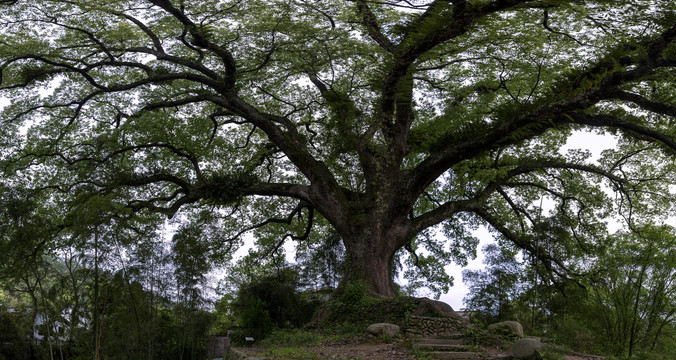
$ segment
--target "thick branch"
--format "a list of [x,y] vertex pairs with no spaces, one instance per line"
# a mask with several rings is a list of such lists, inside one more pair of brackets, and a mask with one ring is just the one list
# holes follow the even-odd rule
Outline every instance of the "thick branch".
[[[463,138],[444,144],[442,149],[431,155],[410,172],[410,179],[407,183],[413,193],[419,194],[440,175],[453,165],[463,160],[471,158],[484,151],[515,144],[543,133],[551,128],[574,123],[623,129],[642,135],[647,139],[663,142],[668,148],[675,149],[676,144],[674,139],[657,131],[606,115],[589,116],[581,112],[603,100],[624,96],[618,89],[623,85],[640,80],[652,75],[657,68],[668,66],[669,62],[658,54],[657,58],[646,60],[646,56],[635,59],[625,56],[619,59],[603,59],[586,71],[564,81],[573,95],[554,102],[519,113],[478,130]],[[664,50],[669,42],[676,40],[676,27],[672,27],[657,38],[643,45],[655,51]],[[616,70],[617,62],[627,67],[625,71]],[[598,84],[590,89],[582,91],[589,83]],[[647,107],[656,108],[656,104],[642,103]],[[638,64],[635,68],[628,68],[633,63]],[[670,111],[670,107],[660,109]],[[636,102],[642,100],[633,98]]]
[[676,140],[672,137],[643,125],[628,121],[614,116],[602,114],[596,115],[587,115],[582,113],[578,113],[573,116],[575,123],[593,127],[603,127],[619,129],[628,135],[645,141],[661,143],[672,151],[676,151]]
[[412,219],[408,232],[408,238],[413,238],[423,230],[440,223],[456,214],[461,212],[474,211],[482,206],[481,200],[477,199],[470,199],[468,200],[459,200],[449,201],[441,205],[430,211]]
[[622,91],[618,90],[610,95],[617,99],[626,101],[631,102],[637,105],[646,110],[659,114],[671,116],[676,118],[676,106],[671,105],[652,101],[640,95],[632,93],[626,91]]
[[389,52],[393,54],[398,54],[399,50],[382,32],[375,16],[372,12],[370,8],[367,4],[365,0],[357,0],[357,10],[362,14],[363,23],[366,27],[370,37],[384,49]]
[[[396,120],[399,130],[407,125],[405,116],[400,116],[396,119],[392,119],[396,109],[403,106],[402,101],[411,101],[400,94],[408,94],[408,89],[402,85],[411,75],[412,65],[423,54],[443,43],[466,33],[476,19],[527,2],[526,0],[503,0],[476,7],[467,7],[466,1],[459,1],[452,7],[445,1],[434,1],[425,13],[418,18],[408,29],[401,42],[398,46],[401,50],[384,80],[380,104],[380,121],[386,133],[393,127],[392,120]],[[407,142],[407,134],[397,130],[394,134],[401,137]],[[439,29],[438,23],[448,24]]]
[[226,49],[212,42],[183,11],[173,6],[169,0],[149,0],[149,2],[161,8],[178,20],[183,25],[193,38],[192,42],[194,45],[211,51],[221,59],[226,69],[225,84],[228,89],[234,90],[236,79],[237,69],[235,60],[231,53]]

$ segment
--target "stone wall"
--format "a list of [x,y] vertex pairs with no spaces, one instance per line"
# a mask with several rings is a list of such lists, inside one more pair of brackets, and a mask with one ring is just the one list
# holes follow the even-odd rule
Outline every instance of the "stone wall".
[[230,345],[230,338],[226,337],[213,337],[209,339],[207,347],[208,355],[212,358],[216,358],[224,356],[227,352]]
[[410,337],[440,338],[451,337],[459,333],[464,334],[468,328],[467,322],[462,319],[456,318],[426,317],[420,316],[410,316],[408,324],[406,328],[406,335]]

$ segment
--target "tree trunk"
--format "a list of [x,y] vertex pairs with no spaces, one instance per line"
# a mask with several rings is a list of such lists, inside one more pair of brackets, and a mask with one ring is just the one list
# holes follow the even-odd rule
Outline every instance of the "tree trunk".
[[382,227],[374,226],[375,229],[385,229],[381,231],[364,231],[352,232],[352,236],[343,236],[343,240],[347,254],[345,274],[339,286],[340,287],[359,281],[364,282],[368,288],[367,292],[371,297],[394,298],[396,294],[393,273],[393,261],[396,251],[404,246],[406,233],[403,227],[394,225]]
[[363,281],[368,287],[368,294],[375,297],[394,298],[396,295],[393,278],[392,268],[393,264],[393,255],[385,256],[375,255],[373,251],[366,251],[364,252],[348,250],[347,267],[345,275],[341,282],[340,286],[342,286],[359,281]]

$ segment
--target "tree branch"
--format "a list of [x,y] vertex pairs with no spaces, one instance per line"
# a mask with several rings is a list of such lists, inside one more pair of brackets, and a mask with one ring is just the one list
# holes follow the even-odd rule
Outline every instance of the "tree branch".
[[192,37],[192,44],[198,47],[207,49],[211,51],[219,57],[223,63],[226,69],[226,73],[224,82],[228,91],[233,91],[235,86],[237,71],[236,63],[231,53],[227,50],[213,43],[199,28],[183,11],[173,6],[169,0],[148,0],[148,1],[164,10],[184,25],[186,30]]
[[[414,170],[409,172],[409,179],[405,182],[415,194],[419,194],[445,171],[453,165],[463,160],[471,158],[482,152],[515,144],[543,133],[551,128],[575,123],[591,126],[618,128],[642,135],[647,139],[660,141],[672,149],[676,149],[676,142],[669,136],[654,130],[606,115],[587,115],[581,112],[603,100],[623,96],[618,90],[620,86],[644,79],[652,75],[657,68],[668,66],[669,62],[656,52],[662,51],[672,42],[676,40],[676,26],[668,29],[659,36],[642,45],[652,50],[656,57],[649,60],[647,54],[636,58],[622,55],[618,58],[609,57],[601,60],[588,70],[561,81],[571,95],[538,107],[527,106],[520,112],[488,125],[481,125],[479,129],[445,143],[425,160],[418,164]],[[626,45],[621,45],[617,52],[624,55],[627,51]],[[615,69],[618,63],[625,67],[624,71]],[[656,105],[642,102],[647,107],[656,108]],[[671,106],[661,110],[671,111]],[[590,88],[589,83],[596,85]],[[628,65],[636,65],[633,69]]]
[[615,116],[602,114],[596,115],[588,115],[581,113],[577,113],[572,116],[577,124],[580,124],[592,127],[598,127],[615,128],[621,130],[628,135],[641,140],[652,142],[657,142],[662,144],[672,151],[676,151],[676,140],[671,136],[649,128],[643,125],[621,119]]
[[492,227],[515,245],[539,259],[547,270],[555,274],[561,279],[572,280],[569,274],[576,276],[580,274],[573,273],[561,260],[554,257],[545,249],[541,246],[537,246],[533,244],[533,239],[525,234],[519,234],[513,231],[500,222],[500,221],[486,210],[482,208],[474,210],[474,213],[483,219]]
[[620,90],[611,93],[610,96],[619,100],[631,102],[646,110],[659,114],[671,116],[676,118],[676,106],[671,105],[657,102],[649,100],[644,97],[640,95]]
[[364,26],[366,27],[370,37],[384,49],[393,54],[398,54],[399,50],[382,32],[375,16],[367,4],[365,0],[354,0],[357,4],[357,10],[361,13]]

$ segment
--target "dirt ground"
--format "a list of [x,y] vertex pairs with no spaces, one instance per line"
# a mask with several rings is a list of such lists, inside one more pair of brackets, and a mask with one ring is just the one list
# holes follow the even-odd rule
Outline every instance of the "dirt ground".
[[369,359],[378,360],[416,360],[412,353],[412,349],[405,347],[402,341],[391,343],[379,343],[363,342],[355,340],[337,343],[333,343],[311,346],[291,347],[272,350],[258,347],[238,348],[241,352],[253,357],[265,357],[265,359],[285,360],[288,359],[312,359],[345,360]]
[[[368,340],[358,339],[353,339],[337,343],[312,346],[281,347],[274,350],[259,347],[237,348],[242,352],[252,357],[262,357],[266,359],[283,360],[308,360],[312,359],[343,360],[416,360],[416,353],[405,340],[391,343],[376,343]],[[603,360],[603,357],[582,354],[566,355],[565,360]],[[493,347],[488,347],[480,349],[484,354],[491,355],[506,354],[509,350]]]

